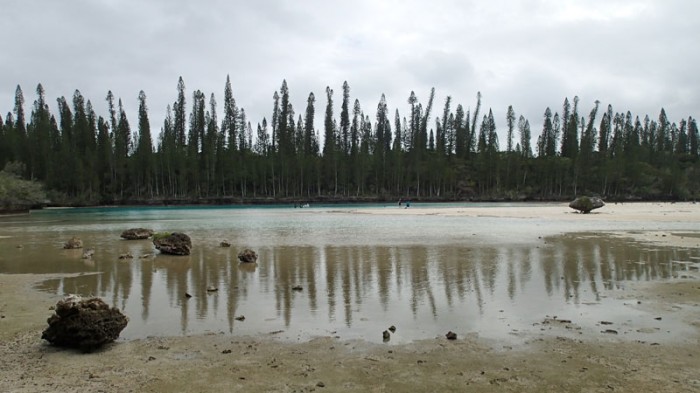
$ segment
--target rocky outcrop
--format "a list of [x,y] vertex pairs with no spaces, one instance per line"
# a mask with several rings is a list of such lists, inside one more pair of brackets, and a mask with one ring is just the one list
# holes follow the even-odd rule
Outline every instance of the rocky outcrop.
[[586,214],[595,209],[602,208],[605,204],[601,198],[597,197],[591,197],[583,196],[577,198],[569,204],[570,208],[577,210],[581,213]]
[[255,263],[257,260],[258,256],[256,252],[250,249],[244,249],[244,250],[238,253],[238,258],[240,262],[247,263]]
[[126,230],[121,233],[120,237],[129,240],[141,240],[150,238],[154,234],[154,230],[143,228],[132,228]]
[[65,241],[63,248],[66,249],[78,249],[83,248],[83,244],[82,240],[76,237],[73,237],[66,242]]
[[189,255],[192,249],[192,245],[190,237],[183,233],[173,232],[175,233],[158,233],[153,236],[153,244],[162,254],[179,255]]
[[90,298],[84,299],[76,295],[70,295],[56,303],[55,312],[47,321],[49,325],[43,332],[41,338],[48,341],[54,345],[78,348],[87,351],[95,349],[118,338],[120,333],[127,325],[128,319],[119,309],[111,307],[99,298]]

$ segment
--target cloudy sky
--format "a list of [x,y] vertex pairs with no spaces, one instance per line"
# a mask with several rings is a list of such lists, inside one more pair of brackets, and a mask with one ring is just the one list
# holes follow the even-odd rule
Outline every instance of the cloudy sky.
[[535,136],[541,131],[541,119],[546,106],[560,112],[565,97],[580,96],[581,115],[587,115],[597,99],[616,110],[656,118],[663,106],[672,121],[700,116],[700,26],[700,2],[692,0],[370,0],[337,1],[331,0],[190,1],[180,0],[4,0],[2,5],[0,75],[0,112],[3,118],[13,109],[16,85],[22,86],[29,114],[38,82],[44,86],[54,114],[58,112],[54,100],[61,95],[69,99],[78,88],[100,115],[106,115],[105,97],[108,89],[122,99],[134,130],[137,123],[137,99],[140,89],[146,92],[154,136],[161,128],[166,106],[176,100],[178,77],[183,76],[189,102],[194,89],[215,95],[221,107],[226,76],[230,75],[235,99],[254,126],[272,113],[272,96],[286,78],[296,113],[303,113],[309,92],[316,94],[317,126],[321,126],[326,85],[334,89],[335,110],[339,114],[343,81],[349,82],[352,100],[359,99],[365,113],[374,118],[381,94],[385,93],[392,116],[397,108],[403,117],[408,114],[407,98],[412,90],[425,105],[431,86],[436,88],[434,115],[441,113],[446,96],[452,96],[453,103],[474,109],[477,92],[481,90],[483,110],[493,109],[499,131],[505,130],[505,114],[508,104],[531,122]]

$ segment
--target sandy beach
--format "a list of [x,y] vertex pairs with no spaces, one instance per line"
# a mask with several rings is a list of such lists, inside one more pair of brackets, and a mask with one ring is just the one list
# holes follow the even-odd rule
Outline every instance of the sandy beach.
[[[670,339],[660,342],[627,338],[624,332],[641,330],[625,321],[601,321],[600,332],[581,331],[574,318],[564,320],[553,316],[517,333],[517,345],[484,339],[475,331],[451,341],[442,336],[405,344],[378,344],[331,335],[298,342],[285,341],[269,333],[242,337],[223,334],[210,334],[182,337],[158,337],[129,341],[119,341],[95,352],[85,354],[48,345],[39,338],[57,297],[32,288],[48,276],[21,274],[0,276],[0,390],[10,392],[210,392],[233,391],[258,392],[337,392],[348,391],[377,392],[490,391],[523,392],[565,391],[578,392],[700,392],[700,274],[696,271],[681,278],[660,282],[638,282],[628,285],[624,291],[610,293],[658,321],[672,317],[683,322],[690,334],[676,335],[668,331]],[[700,249],[700,203],[626,203],[610,204],[587,215],[575,213],[564,204],[545,204],[533,206],[454,208],[356,209],[352,214],[407,215],[433,215],[505,218],[537,218],[555,221],[598,223],[605,228],[624,222],[626,231],[605,231],[613,235],[671,247]],[[635,227],[634,222],[680,222],[688,230],[672,231]]]

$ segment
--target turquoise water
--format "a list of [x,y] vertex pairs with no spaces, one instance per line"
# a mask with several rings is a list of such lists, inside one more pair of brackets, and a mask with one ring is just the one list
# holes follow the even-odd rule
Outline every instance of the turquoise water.
[[[628,282],[677,279],[692,272],[693,264],[677,264],[672,261],[697,261],[698,249],[654,248],[589,232],[662,226],[670,230],[693,230],[676,223],[628,223],[604,224],[528,219],[383,214],[397,205],[370,205],[335,205],[296,209],[290,206],[242,207],[140,207],[43,210],[30,215],[0,218],[0,273],[45,273],[62,275],[41,284],[38,289],[59,296],[69,293],[99,296],[123,310],[131,319],[121,339],[208,333],[239,335],[270,334],[288,340],[305,340],[321,334],[381,341],[381,332],[391,325],[398,327],[390,342],[396,343],[440,336],[449,331],[509,341],[551,315],[574,320],[593,330],[599,320],[630,320],[643,327],[647,324],[674,324],[673,320],[657,322],[641,311],[606,296],[613,291],[622,291]],[[121,230],[134,227],[147,227],[159,231],[183,231],[191,236],[194,250],[191,256],[176,257],[157,254],[150,240],[128,241],[120,239]],[[82,259],[82,250],[62,250],[62,243],[75,235],[96,252],[91,259]],[[253,248],[260,256],[257,264],[238,264],[236,254],[244,248]],[[412,204],[411,209],[482,206],[500,207],[505,204]],[[558,236],[573,227],[588,233]],[[233,247],[223,249],[219,244],[226,239]],[[133,259],[119,260],[120,254],[133,254]],[[372,210],[373,214],[358,214],[359,208]]]

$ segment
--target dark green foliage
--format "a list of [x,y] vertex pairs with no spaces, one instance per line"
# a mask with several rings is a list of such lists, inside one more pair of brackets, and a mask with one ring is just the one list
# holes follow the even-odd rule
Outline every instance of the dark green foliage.
[[[700,152],[697,122],[692,116],[673,124],[662,108],[657,120],[624,112],[614,112],[611,106],[599,117],[599,102],[594,103],[587,117],[579,115],[579,99],[565,100],[561,115],[546,108],[536,147],[531,145],[531,123],[509,106],[503,122],[495,118],[491,110],[481,115],[481,92],[471,112],[448,96],[440,113],[432,118],[435,88],[424,103],[411,91],[404,117],[397,108],[393,114],[383,93],[373,113],[364,113],[358,99],[351,101],[349,84],[344,82],[338,119],[334,111],[333,88],[327,87],[321,130],[316,128],[316,95],[309,93],[304,113],[294,113],[291,92],[285,80],[273,97],[272,120],[252,123],[244,109],[236,106],[229,77],[225,80],[222,118],[219,124],[216,97],[195,89],[188,108],[183,78],[178,79],[176,101],[169,105],[159,133],[152,136],[145,92],[139,92],[138,128],[133,131],[121,100],[107,92],[105,118],[98,116],[91,103],[76,90],[70,103],[65,97],[58,98],[56,115],[51,114],[42,85],[38,85],[30,117],[25,115],[24,97],[19,86],[16,91],[14,109],[0,120],[0,166],[13,161],[13,175],[2,178],[6,200],[8,184],[20,185],[23,191],[11,191],[33,204],[46,199],[35,183],[21,183],[19,178],[43,182],[56,202],[73,204],[187,202],[226,203],[242,201],[301,201],[315,199],[357,200],[406,198],[438,200],[567,199],[579,194],[595,194],[610,199],[643,198],[668,199],[695,199],[700,196]],[[498,134],[505,138],[501,151]]]
[[25,165],[19,162],[8,162],[0,173],[0,213],[20,211],[24,211],[36,206],[40,206],[46,202],[46,195],[41,184],[35,181],[23,180],[21,177],[26,170]]

